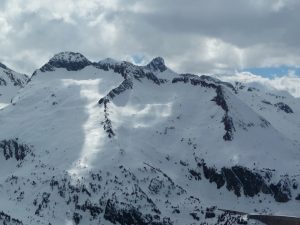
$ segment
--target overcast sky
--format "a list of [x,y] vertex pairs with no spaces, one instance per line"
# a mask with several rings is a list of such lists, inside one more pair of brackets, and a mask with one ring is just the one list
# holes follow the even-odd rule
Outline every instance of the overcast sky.
[[97,61],[107,57],[111,57],[116,59],[134,61],[142,64],[156,56],[162,56],[169,67],[180,72],[211,73],[232,73],[237,70],[242,70],[263,67],[291,66],[296,68],[300,66],[300,0],[294,0],[61,0],[57,1],[49,0],[0,0],[0,61],[21,72],[31,73],[43,64],[56,53],[68,50],[82,53],[91,60]]

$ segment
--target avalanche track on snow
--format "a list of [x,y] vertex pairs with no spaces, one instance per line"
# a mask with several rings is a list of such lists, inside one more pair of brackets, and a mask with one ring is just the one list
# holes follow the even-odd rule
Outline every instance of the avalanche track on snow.
[[[154,59],[146,66],[137,66],[129,62],[107,59],[93,63],[80,53],[63,52],[57,54],[28,78],[15,72],[0,64],[0,93],[5,93],[5,105],[0,111],[0,223],[9,224],[47,225],[52,224],[110,224],[133,225],[232,224],[247,223],[242,216],[220,211],[217,208],[255,213],[300,216],[300,153],[299,132],[300,100],[288,94],[260,86],[235,82],[229,83],[206,75],[179,74],[168,68],[160,57]],[[8,86],[8,80],[13,84]]]

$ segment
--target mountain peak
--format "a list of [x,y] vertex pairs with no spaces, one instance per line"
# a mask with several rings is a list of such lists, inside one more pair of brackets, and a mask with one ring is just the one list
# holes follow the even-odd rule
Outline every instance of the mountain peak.
[[80,53],[71,52],[65,51],[66,52],[61,52],[54,55],[50,60],[50,62],[57,61],[67,61],[71,62],[71,61],[75,62],[88,61],[88,60],[85,56]]
[[164,59],[161,57],[157,57],[153,59],[146,67],[151,70],[155,71],[159,71],[162,72],[166,70],[167,68],[165,64]]
[[50,59],[48,63],[44,65],[41,69],[43,72],[48,71],[53,71],[55,67],[56,68],[64,68],[68,70],[69,71],[76,71],[82,69],[87,66],[91,64],[91,62],[84,56],[80,53],[70,52],[63,52],[56,54]]

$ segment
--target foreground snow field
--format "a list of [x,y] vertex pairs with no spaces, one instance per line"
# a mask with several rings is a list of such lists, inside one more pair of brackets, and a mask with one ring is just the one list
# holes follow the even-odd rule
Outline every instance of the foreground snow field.
[[0,98],[2,104],[9,104],[0,110],[0,161],[0,221],[10,224],[151,224],[156,225],[179,224],[224,224],[228,221],[235,223],[242,219],[217,210],[224,209],[254,213],[300,216],[300,138],[300,100],[285,92],[268,89],[262,85],[245,84],[240,82],[224,82],[213,77],[188,74],[178,74],[167,67],[162,58],[156,58],[145,66],[137,66],[130,63],[107,59],[97,62],[91,62],[79,53],[65,52],[56,55],[40,69],[36,70],[29,80],[12,71],[12,75],[20,80],[17,90],[14,86],[0,86],[0,93],[6,93],[4,98]]

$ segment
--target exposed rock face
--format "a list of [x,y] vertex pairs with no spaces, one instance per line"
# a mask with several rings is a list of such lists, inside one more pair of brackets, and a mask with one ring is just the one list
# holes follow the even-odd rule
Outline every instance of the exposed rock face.
[[262,100],[261,102],[267,105],[271,105],[277,108],[278,111],[282,111],[288,114],[293,113],[294,113],[290,106],[282,102],[280,102],[273,104],[269,101],[265,100]]
[[119,95],[127,90],[129,90],[133,88],[133,83],[131,79],[125,79],[120,85],[109,92],[108,95],[109,98],[112,99],[118,95]]
[[216,90],[217,96],[212,100],[215,101],[217,105],[218,105],[226,112],[228,112],[229,111],[228,106],[225,99],[222,88],[221,86],[217,86]]
[[247,168],[239,166],[235,166],[231,168],[236,177],[237,176],[243,188],[244,195],[249,197],[253,197],[261,192],[265,194],[271,194],[270,189],[263,178],[260,174],[250,170]]
[[229,115],[229,109],[224,96],[223,91],[221,86],[217,86],[216,90],[217,96],[211,100],[214,101],[215,101],[217,105],[219,105],[225,112],[222,121],[224,125],[224,128],[226,132],[223,137],[223,138],[225,141],[229,141],[233,140],[233,133],[235,130],[235,128],[232,119]]
[[12,71],[8,70],[2,72],[6,75],[6,78],[8,79],[4,79],[4,77],[0,77],[0,85],[7,86],[8,82],[13,84],[13,86],[21,87],[25,87],[24,86],[29,78],[25,75],[22,75],[22,77],[17,77]]
[[214,167],[208,167],[203,161],[197,165],[202,167],[205,178],[209,180],[212,183],[216,183],[218,189],[226,184],[226,188],[230,191],[232,191],[239,197],[243,194],[248,197],[253,197],[261,193],[267,194],[271,194],[277,202],[288,202],[291,198],[291,186],[289,178],[282,179],[276,184],[269,184],[268,180],[272,175],[266,172],[264,177],[259,173],[251,170],[245,167],[239,166],[235,166],[228,168],[223,167],[219,173]]
[[[49,208],[53,200],[59,198],[64,199],[68,205],[75,209],[72,217],[74,224],[82,224],[82,218],[89,215],[90,221],[97,222],[109,221],[114,224],[135,225],[169,225],[173,224],[171,219],[162,213],[149,195],[148,191],[141,188],[138,183],[142,182],[133,174],[122,166],[119,167],[120,174],[98,171],[97,173],[91,173],[84,179],[79,180],[74,184],[70,182],[71,178],[67,175],[61,178],[54,177],[48,182],[51,189],[51,196],[55,196],[51,200],[50,193],[44,193],[40,196],[36,198],[34,204],[37,208],[36,212],[42,217],[44,212]],[[168,188],[169,184],[169,179],[163,180],[164,176],[158,171],[152,170],[153,174],[162,185],[158,190],[163,191],[161,188]],[[156,186],[151,181],[149,186]],[[176,191],[175,189],[170,189],[169,192]],[[154,194],[159,194],[148,190]]]
[[272,105],[272,103],[266,100],[262,100],[261,102],[268,105]]
[[157,57],[153,59],[146,67],[147,68],[150,70],[155,71],[153,72],[160,71],[158,72],[163,72],[168,69],[167,68],[165,64],[164,59],[160,57]]
[[0,78],[0,86],[6,86],[7,84],[6,80],[2,78]]
[[124,225],[170,225],[172,224],[169,218],[165,218],[161,219],[159,210],[158,209],[157,210],[155,205],[153,205],[153,214],[148,214],[144,215],[136,208],[134,206],[127,203],[117,201],[116,198],[112,198],[114,199],[109,199],[106,204],[106,206],[104,214],[104,218],[114,224],[118,223]]
[[17,77],[11,72],[5,72],[7,76],[10,80],[13,85],[16,86],[20,87],[24,87],[24,86],[26,83],[28,79],[29,78],[25,75],[22,76],[22,79]]
[[132,89],[133,85],[132,81],[128,78],[129,79],[125,79],[120,85],[109,92],[108,95],[102,98],[98,101],[98,104],[102,105],[103,103],[104,117],[104,121],[102,121],[102,124],[104,129],[107,133],[109,138],[110,138],[116,135],[115,134],[113,131],[112,127],[112,123],[110,119],[109,118],[109,114],[108,110],[109,110],[108,106],[111,100],[117,96],[118,95],[126,91],[127,90]]
[[112,70],[117,73],[121,74],[125,80],[130,78],[131,79],[135,79],[141,81],[141,79],[146,78],[149,80],[153,81],[155,84],[159,85],[162,83],[166,82],[164,79],[160,79],[154,74],[152,70],[148,70],[147,67],[137,66],[134,65],[128,62],[115,63],[115,64],[110,63],[110,61],[105,60],[93,65],[98,68],[106,71],[111,70]]
[[126,70],[131,64],[126,62],[114,63],[111,62],[111,60],[104,60],[94,64],[95,67],[99,69],[101,69],[105,71],[113,70],[116,74],[117,73],[121,74],[124,79],[127,79],[127,74]]
[[10,225],[23,225],[23,222],[21,220],[14,218],[7,214],[2,211],[0,211],[0,223],[1,221],[3,225],[9,224]]
[[190,83],[191,85],[204,87],[216,89],[218,85],[217,85],[214,83],[208,82],[201,78],[201,77],[191,74],[181,74],[180,77],[176,77],[172,79],[172,83],[182,82],[186,83]]
[[22,88],[27,82],[29,78],[24,74],[20,74],[15,72],[6,66],[4,64],[0,63],[0,69],[1,67],[2,71],[0,71],[0,86],[6,86],[10,84],[11,84],[16,87]]
[[225,185],[226,180],[225,180],[223,175],[217,172],[217,170],[213,167],[209,167],[204,163],[203,165],[202,163],[203,172],[206,179],[208,179],[211,183],[213,182],[217,184],[217,187],[218,189]]
[[8,67],[0,62],[0,68],[4,69],[8,69]]
[[233,140],[233,133],[235,130],[233,122],[231,117],[227,115],[229,114],[227,113],[226,115],[226,112],[222,120],[222,121],[224,125],[224,128],[226,132],[223,136],[223,138],[225,141],[229,141]]
[[51,58],[47,64],[46,64],[40,69],[42,72],[51,71],[55,70],[55,68],[64,68],[69,71],[75,71],[80,70],[87,66],[92,64],[90,61],[81,54],[80,53],[68,52],[63,52],[58,54],[57,54],[52,58]]
[[273,105],[279,109],[277,110],[280,110],[285,111],[283,112],[290,114],[288,113],[293,113],[293,110],[286,104],[282,102],[279,102]]
[[237,91],[235,87],[230,83],[228,82],[224,82],[215,78],[211,77],[212,76],[201,75],[201,77],[200,75],[201,79],[206,80],[206,81],[221,85],[223,85],[227,87],[233,91],[235,93],[237,93]]
[[[104,109],[104,121],[102,121],[103,128],[106,132],[107,133],[109,138],[113,138],[111,137],[115,136],[115,134],[112,128],[112,124],[110,118],[109,120],[108,105],[109,101],[106,97],[103,101]],[[101,100],[100,98],[99,103]]]
[[276,184],[271,184],[270,187],[274,195],[275,200],[279,202],[288,202],[291,198],[291,188],[290,181],[287,177],[283,179],[282,179]]
[[20,144],[19,145],[18,140],[2,140],[0,143],[0,150],[2,151],[4,156],[6,160],[13,158],[15,158],[17,161],[22,160],[24,159],[26,155],[30,152],[30,147],[24,144]]

